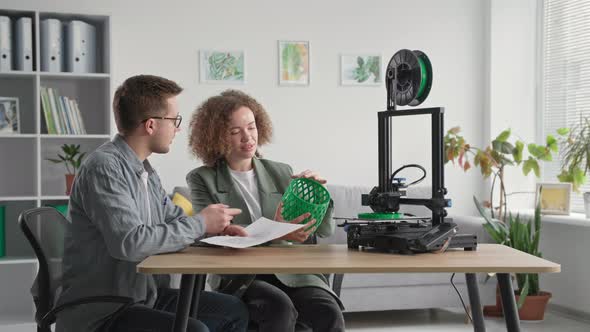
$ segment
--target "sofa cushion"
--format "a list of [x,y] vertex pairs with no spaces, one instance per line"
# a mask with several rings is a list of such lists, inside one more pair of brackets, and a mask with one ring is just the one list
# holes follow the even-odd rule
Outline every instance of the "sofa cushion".
[[174,193],[172,198],[172,202],[179,207],[184,211],[185,215],[189,216],[193,216],[194,212],[192,204],[189,199],[188,199],[179,193],[177,192],[175,193]]
[[178,193],[190,201],[191,197],[190,190],[188,187],[184,186],[177,186],[173,188],[172,195],[175,193]]

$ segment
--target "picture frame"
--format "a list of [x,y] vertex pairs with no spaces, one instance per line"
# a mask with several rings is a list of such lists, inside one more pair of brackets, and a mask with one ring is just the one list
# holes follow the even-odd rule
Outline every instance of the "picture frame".
[[278,47],[279,69],[279,85],[304,86],[308,86],[310,83],[310,45],[309,41],[294,41],[278,40]]
[[13,135],[20,134],[20,118],[19,99],[16,97],[0,97],[0,136],[5,135]]
[[343,86],[380,86],[383,82],[383,75],[382,56],[379,54],[360,53],[356,54],[340,54],[340,84]]
[[208,50],[200,50],[199,55],[199,75],[201,83],[215,83],[246,84],[246,69],[245,65],[246,61],[246,55],[244,50]]
[[[568,215],[570,214],[572,183],[536,183],[535,202],[540,202],[542,214],[553,215]],[[540,189],[542,186],[542,192]],[[539,192],[541,196],[539,198]]]

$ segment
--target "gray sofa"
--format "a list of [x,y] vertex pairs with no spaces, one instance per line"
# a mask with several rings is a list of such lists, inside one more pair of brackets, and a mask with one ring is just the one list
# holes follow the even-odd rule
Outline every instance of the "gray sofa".
[[[341,288],[341,298],[348,312],[447,307],[460,307],[461,303],[450,283],[451,273],[408,273],[406,274],[345,274],[343,280]],[[328,189],[334,201],[334,217],[354,217],[360,212],[371,212],[370,208],[361,206],[361,194],[370,192],[371,187],[333,185],[328,185]],[[450,208],[450,216],[459,228],[459,233],[477,234],[479,242],[491,242],[482,226],[483,219],[478,217],[462,216],[453,216]],[[482,304],[490,304],[495,303],[495,282],[484,283],[485,275],[480,275],[480,293]],[[346,234],[342,227],[337,227],[335,233],[327,238],[318,238],[318,243],[346,244]],[[418,197],[427,198],[431,196],[430,188],[424,187],[416,187],[408,189],[408,197]],[[468,300],[464,275],[458,275],[454,277],[454,282],[468,305]],[[431,214],[425,207],[414,206],[402,206],[402,211],[420,216]]]

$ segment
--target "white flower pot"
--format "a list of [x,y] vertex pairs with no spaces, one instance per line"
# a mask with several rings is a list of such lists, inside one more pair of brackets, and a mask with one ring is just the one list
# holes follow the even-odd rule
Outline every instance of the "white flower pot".
[[587,219],[590,219],[590,192],[584,192],[583,195],[584,201],[585,215]]

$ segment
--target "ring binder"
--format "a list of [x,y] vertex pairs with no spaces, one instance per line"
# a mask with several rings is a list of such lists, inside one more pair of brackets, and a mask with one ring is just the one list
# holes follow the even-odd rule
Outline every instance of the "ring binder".
[[21,17],[16,21],[15,30],[15,34],[16,38],[15,43],[15,69],[23,71],[33,71],[33,53],[32,30],[32,19],[29,17]]
[[46,19],[41,21],[41,70],[48,72],[59,72],[63,71],[63,31],[61,21],[57,19]]
[[11,71],[12,69],[12,40],[11,21],[10,17],[6,16],[0,16],[0,72]]
[[94,26],[82,21],[77,20],[73,20],[67,24],[66,61],[67,71],[78,73],[92,73],[96,72],[96,29]]

